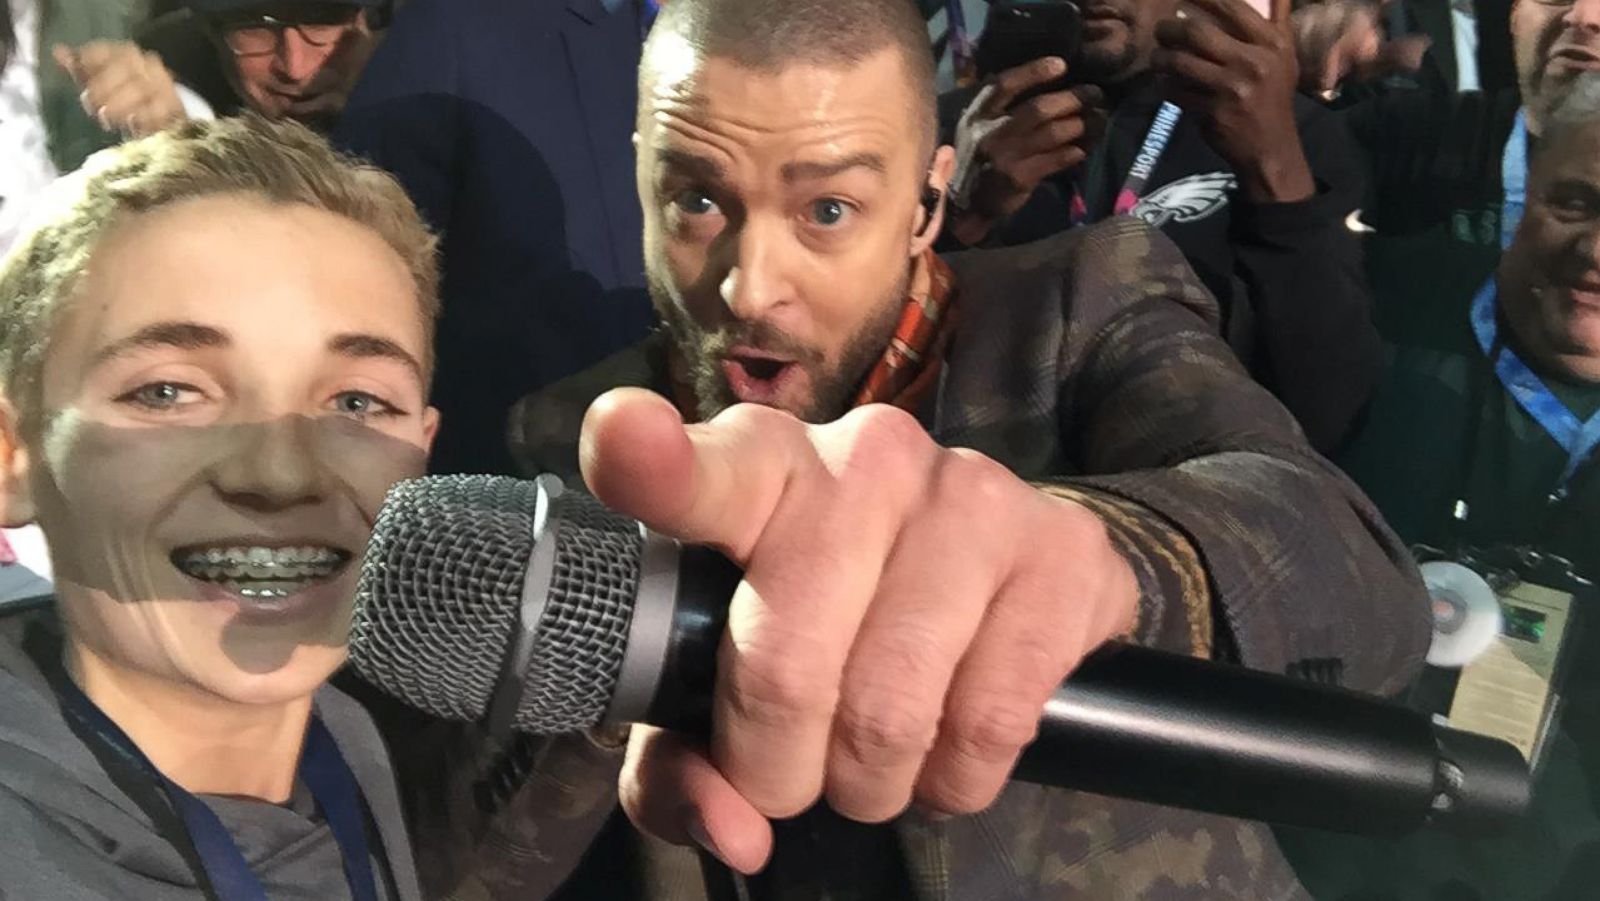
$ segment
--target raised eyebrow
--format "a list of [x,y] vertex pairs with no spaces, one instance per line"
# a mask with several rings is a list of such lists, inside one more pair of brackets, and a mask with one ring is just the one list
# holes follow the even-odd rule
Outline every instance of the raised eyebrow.
[[387,359],[400,363],[410,369],[420,381],[423,377],[423,367],[417,358],[394,341],[375,335],[363,333],[348,333],[335,336],[327,344],[329,351],[342,356],[353,358],[368,358]]
[[853,169],[862,168],[881,175],[887,175],[887,165],[882,155],[871,152],[862,152],[832,161],[805,161],[786,163],[781,170],[781,176],[786,183],[793,183],[798,181],[828,178]]
[[109,344],[97,351],[90,364],[96,367],[114,359],[142,350],[167,347],[183,350],[195,350],[224,348],[231,345],[231,340],[227,334],[216,328],[189,321],[167,321],[147,325],[130,335]]

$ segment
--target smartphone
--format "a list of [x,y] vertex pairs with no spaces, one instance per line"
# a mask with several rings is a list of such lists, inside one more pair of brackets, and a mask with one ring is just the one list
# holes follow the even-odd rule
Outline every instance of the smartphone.
[[1018,98],[1018,102],[1039,94],[1060,90],[1072,85],[1082,41],[1082,16],[1078,5],[1064,0],[1011,0],[995,3],[989,11],[985,27],[976,48],[975,59],[980,77],[987,77],[1041,58],[1053,56],[1066,60],[1069,73],[1057,82],[1037,88]]

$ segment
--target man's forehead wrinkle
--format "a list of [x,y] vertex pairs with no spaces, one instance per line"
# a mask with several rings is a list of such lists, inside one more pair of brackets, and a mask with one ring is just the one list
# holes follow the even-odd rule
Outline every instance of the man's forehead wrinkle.
[[798,132],[813,128],[835,128],[841,131],[879,131],[891,138],[916,125],[905,114],[904,105],[880,98],[881,91],[861,91],[861,76],[871,74],[827,66],[798,65],[772,73],[755,70],[717,58],[703,61],[674,79],[655,78],[646,96],[647,118],[659,125],[670,116],[692,121],[704,127],[756,133]]
[[687,149],[682,144],[692,144],[696,155],[709,148],[711,159],[737,156],[741,150],[770,138],[783,138],[789,157],[824,163],[847,156],[869,153],[889,159],[900,143],[900,129],[880,117],[868,115],[850,117],[818,116],[809,121],[797,122],[791,117],[785,122],[721,114],[701,106],[657,110],[652,117],[655,126],[649,142],[655,148]]

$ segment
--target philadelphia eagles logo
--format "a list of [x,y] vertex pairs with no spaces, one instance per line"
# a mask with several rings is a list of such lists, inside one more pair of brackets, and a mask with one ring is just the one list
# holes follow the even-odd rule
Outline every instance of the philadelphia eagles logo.
[[1229,172],[1212,172],[1194,175],[1169,183],[1141,199],[1130,213],[1156,228],[1162,228],[1170,222],[1187,223],[1205,219],[1223,208],[1228,203],[1228,193],[1236,187],[1236,178]]

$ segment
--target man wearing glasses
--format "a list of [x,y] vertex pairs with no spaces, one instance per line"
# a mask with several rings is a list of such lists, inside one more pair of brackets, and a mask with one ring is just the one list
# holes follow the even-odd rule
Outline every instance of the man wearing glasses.
[[392,3],[383,0],[184,0],[194,21],[199,23],[220,57],[220,68],[239,108],[248,108],[272,119],[291,118],[322,132],[331,130],[375,46],[377,29]]

